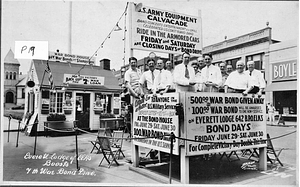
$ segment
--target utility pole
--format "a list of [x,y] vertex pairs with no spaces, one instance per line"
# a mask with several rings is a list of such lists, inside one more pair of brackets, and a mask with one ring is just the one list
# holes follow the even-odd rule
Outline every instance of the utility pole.
[[71,54],[72,54],[72,1],[70,1],[69,8],[69,42],[68,51],[69,49],[68,53]]

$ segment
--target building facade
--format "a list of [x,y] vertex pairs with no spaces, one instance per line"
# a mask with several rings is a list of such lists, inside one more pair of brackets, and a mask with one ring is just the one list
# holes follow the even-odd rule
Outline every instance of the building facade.
[[[98,66],[66,62],[62,62],[57,60],[32,60],[26,81],[32,80],[35,84],[32,88],[26,84],[25,93],[25,106],[23,123],[27,125],[32,124],[36,121],[43,125],[49,114],[65,114],[67,121],[71,121],[78,120],[78,126],[83,129],[90,130],[97,130],[100,126],[99,118],[101,113],[115,114],[117,116],[121,114],[120,109],[121,104],[120,97],[121,89],[116,78],[110,70],[106,70]],[[44,131],[44,127],[40,125],[37,131]],[[51,81],[54,83],[54,89],[50,89]]]
[[233,67],[233,69],[236,69],[236,61],[243,61],[246,65],[248,61],[255,61],[255,68],[259,70],[264,74],[266,69],[266,65],[268,62],[268,56],[265,55],[269,50],[271,44],[279,42],[271,39],[271,28],[267,26],[267,28],[260,30],[244,35],[215,44],[209,46],[203,47],[203,54],[207,53],[211,53],[213,56],[213,64],[217,65],[222,62],[226,62],[226,64],[231,64]]
[[267,55],[269,59],[268,70],[267,76],[268,84],[266,91],[266,94],[269,99],[269,101],[273,103],[276,109],[286,117],[284,118],[295,118],[297,115],[297,89],[298,91],[297,82],[297,77],[298,51],[297,40],[292,41],[286,41],[278,43],[271,45]]
[[14,58],[14,54],[11,49],[10,49],[5,58],[4,59],[4,103],[7,104],[17,104],[17,94],[16,85],[19,81],[19,70],[20,64],[18,60]]

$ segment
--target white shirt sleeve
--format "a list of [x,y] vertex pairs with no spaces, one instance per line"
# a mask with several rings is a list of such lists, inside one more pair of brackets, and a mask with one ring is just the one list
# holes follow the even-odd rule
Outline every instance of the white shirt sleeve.
[[186,70],[181,67],[183,67],[180,63],[180,65],[175,66],[173,74],[174,83],[185,86],[189,85],[189,79],[187,79],[184,75],[184,71]]

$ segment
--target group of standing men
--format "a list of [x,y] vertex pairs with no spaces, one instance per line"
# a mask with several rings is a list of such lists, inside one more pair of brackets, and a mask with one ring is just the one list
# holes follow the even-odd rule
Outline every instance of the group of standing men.
[[137,60],[134,56],[129,58],[130,68],[125,73],[125,84],[130,94],[136,98],[140,98],[147,94],[155,94],[159,93],[161,94],[169,92],[213,92],[236,93],[241,93],[246,96],[249,93],[256,94],[260,97],[266,85],[262,73],[254,68],[256,64],[252,61],[248,61],[247,64],[248,70],[245,71],[245,63],[241,61],[236,62],[236,70],[232,72],[232,65],[226,65],[224,62],[220,63],[219,67],[212,64],[213,59],[211,54],[204,54],[198,58],[196,63],[190,63],[190,54],[185,51],[182,55],[182,63],[177,65],[173,70],[172,64],[169,60],[164,64],[163,59],[158,59],[156,63],[154,59],[149,59],[147,63],[149,70],[142,73],[140,69],[137,68]]

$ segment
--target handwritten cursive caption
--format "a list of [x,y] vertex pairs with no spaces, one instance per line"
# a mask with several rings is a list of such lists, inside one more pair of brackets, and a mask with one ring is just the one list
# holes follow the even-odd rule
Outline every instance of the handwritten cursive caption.
[[[76,163],[76,156],[70,156],[62,154],[55,154],[57,153],[50,154],[46,153],[38,155],[33,155],[29,153],[31,152],[27,152],[24,156],[25,161],[26,160],[44,160],[45,162],[43,163],[41,168],[29,168],[31,167],[26,168],[26,174],[31,174],[52,175],[75,175],[96,176],[96,175],[95,171],[88,171],[82,168],[78,170],[74,170],[69,169],[69,166],[75,163]],[[89,161],[91,160],[91,156],[84,154],[80,154],[78,157],[78,161]]]

